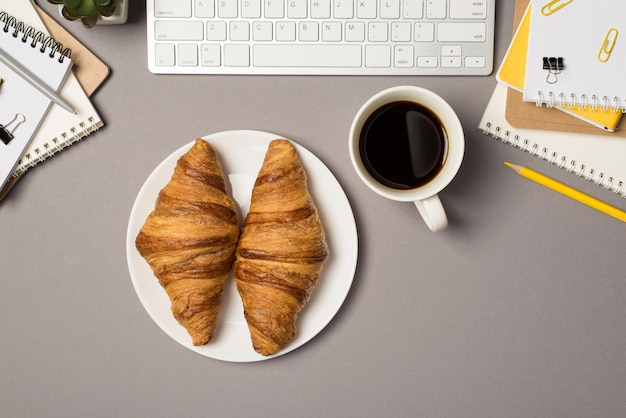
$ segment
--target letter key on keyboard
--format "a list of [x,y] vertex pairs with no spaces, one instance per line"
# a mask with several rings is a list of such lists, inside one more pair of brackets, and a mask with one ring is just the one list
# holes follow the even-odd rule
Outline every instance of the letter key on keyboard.
[[151,72],[161,74],[255,74],[372,75],[488,75],[493,71],[495,0],[147,0],[148,66]]

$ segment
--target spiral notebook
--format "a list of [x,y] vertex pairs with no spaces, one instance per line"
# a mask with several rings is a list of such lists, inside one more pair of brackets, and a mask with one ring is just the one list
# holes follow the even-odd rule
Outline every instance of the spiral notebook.
[[[53,103],[36,133],[12,172],[10,177],[15,178],[37,164],[85,137],[103,126],[103,121],[91,102],[73,71],[71,71],[68,75],[59,92],[61,96],[71,103],[78,115],[70,113]],[[8,17],[15,19],[16,24],[20,24],[34,34],[53,42],[49,32],[32,1],[28,0],[13,0],[2,5],[2,9],[6,12]],[[0,25],[4,28],[5,22],[0,21]],[[0,91],[9,84],[0,87]],[[97,79],[103,78],[99,74]],[[108,73],[108,68],[104,68]]]
[[[559,123],[563,128],[573,124],[577,129],[588,124],[609,132],[614,132],[622,116],[622,112],[603,112],[599,109],[554,106],[554,108],[568,115],[558,114],[551,109],[537,109],[543,113],[538,113],[534,104],[522,101],[522,94],[524,90],[525,78],[525,70],[527,59],[531,12],[532,6],[528,0],[517,0],[514,20],[516,27],[512,41],[496,74],[498,81],[506,84],[517,92],[509,91],[508,100],[509,111],[507,117],[511,122],[511,115],[516,111],[520,115],[534,119],[538,119],[542,116]],[[518,102],[511,101],[511,97],[518,97]]]
[[[0,90],[0,153],[0,184],[4,184],[18,163],[20,158],[31,141],[52,104],[51,100],[32,85],[19,73],[0,61],[0,74],[3,80]],[[4,12],[0,12],[0,21],[2,25],[0,32],[0,48],[3,54],[30,70],[46,84],[58,92],[70,73],[72,61],[66,56],[67,52],[60,50],[59,45],[44,39],[35,41],[34,34],[30,28],[26,28]]]
[[614,192],[626,197],[624,186],[626,179],[626,165],[624,161],[626,154],[626,138],[578,133],[567,133],[556,131],[537,130],[512,127],[506,120],[505,112],[507,97],[507,87],[498,82],[479,124],[483,132],[533,155],[556,165]]
[[532,6],[524,96],[524,100],[549,105],[575,106],[589,105],[608,111],[623,108],[626,112],[626,84],[623,73],[626,66],[626,0],[581,1],[545,0],[532,0]]

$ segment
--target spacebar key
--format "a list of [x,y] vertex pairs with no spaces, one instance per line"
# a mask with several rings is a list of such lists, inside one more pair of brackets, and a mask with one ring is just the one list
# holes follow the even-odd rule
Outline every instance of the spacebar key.
[[253,65],[259,67],[360,67],[362,63],[361,49],[361,45],[323,45],[301,44],[297,45],[289,44],[256,44],[253,50]]

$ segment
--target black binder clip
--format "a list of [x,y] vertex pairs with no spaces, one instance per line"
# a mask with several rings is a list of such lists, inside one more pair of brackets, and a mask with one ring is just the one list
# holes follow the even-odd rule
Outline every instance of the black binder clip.
[[564,67],[563,61],[563,57],[543,57],[543,69],[548,70],[548,74],[545,81],[549,84],[554,84],[559,81],[557,75],[560,74]]
[[[20,125],[26,121],[25,115],[21,114],[16,114],[14,118],[9,122],[5,125],[0,124],[0,140],[6,145],[8,145],[10,141],[14,138],[14,132]],[[9,127],[13,124],[16,124],[11,128]]]

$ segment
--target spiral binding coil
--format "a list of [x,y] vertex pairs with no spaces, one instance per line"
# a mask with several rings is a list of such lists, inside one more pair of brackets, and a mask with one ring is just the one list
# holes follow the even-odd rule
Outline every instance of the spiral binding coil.
[[73,145],[79,141],[97,131],[102,125],[102,123],[96,123],[95,117],[89,116],[86,121],[81,122],[76,126],[45,143],[42,147],[38,147],[22,156],[18,163],[13,175],[17,176],[64,149]]
[[14,17],[3,11],[0,11],[0,25],[4,24],[1,30],[7,33],[12,29],[13,31],[12,36],[16,38],[21,35],[21,41],[26,43],[30,40],[30,46],[34,48],[39,47],[41,53],[45,53],[48,51],[49,58],[54,58],[58,53],[58,61],[63,63],[64,57],[71,58],[71,48],[65,48],[61,43],[57,42],[52,38],[30,26],[26,27],[24,23],[18,20]]
[[549,162],[558,167],[614,192],[626,198],[626,191],[623,190],[623,181],[616,181],[611,177],[606,178],[605,174],[596,172],[593,168],[589,168],[583,163],[578,162],[574,160],[568,160],[567,156],[559,154],[544,147],[542,149],[538,144],[511,132],[507,130],[503,131],[500,127],[488,122],[483,130],[484,135],[492,136],[494,138],[528,153],[538,158]]
[[[607,96],[600,98],[595,95],[589,96],[583,94],[578,97],[574,94],[567,95],[564,93],[559,93],[538,91],[536,105],[540,107],[545,104],[548,108],[557,106],[573,110],[577,108],[581,110],[585,109],[594,111],[599,110],[603,112],[611,111],[615,113],[619,112],[626,113],[626,101],[616,97],[611,98]],[[569,96],[569,100],[565,99]]]

